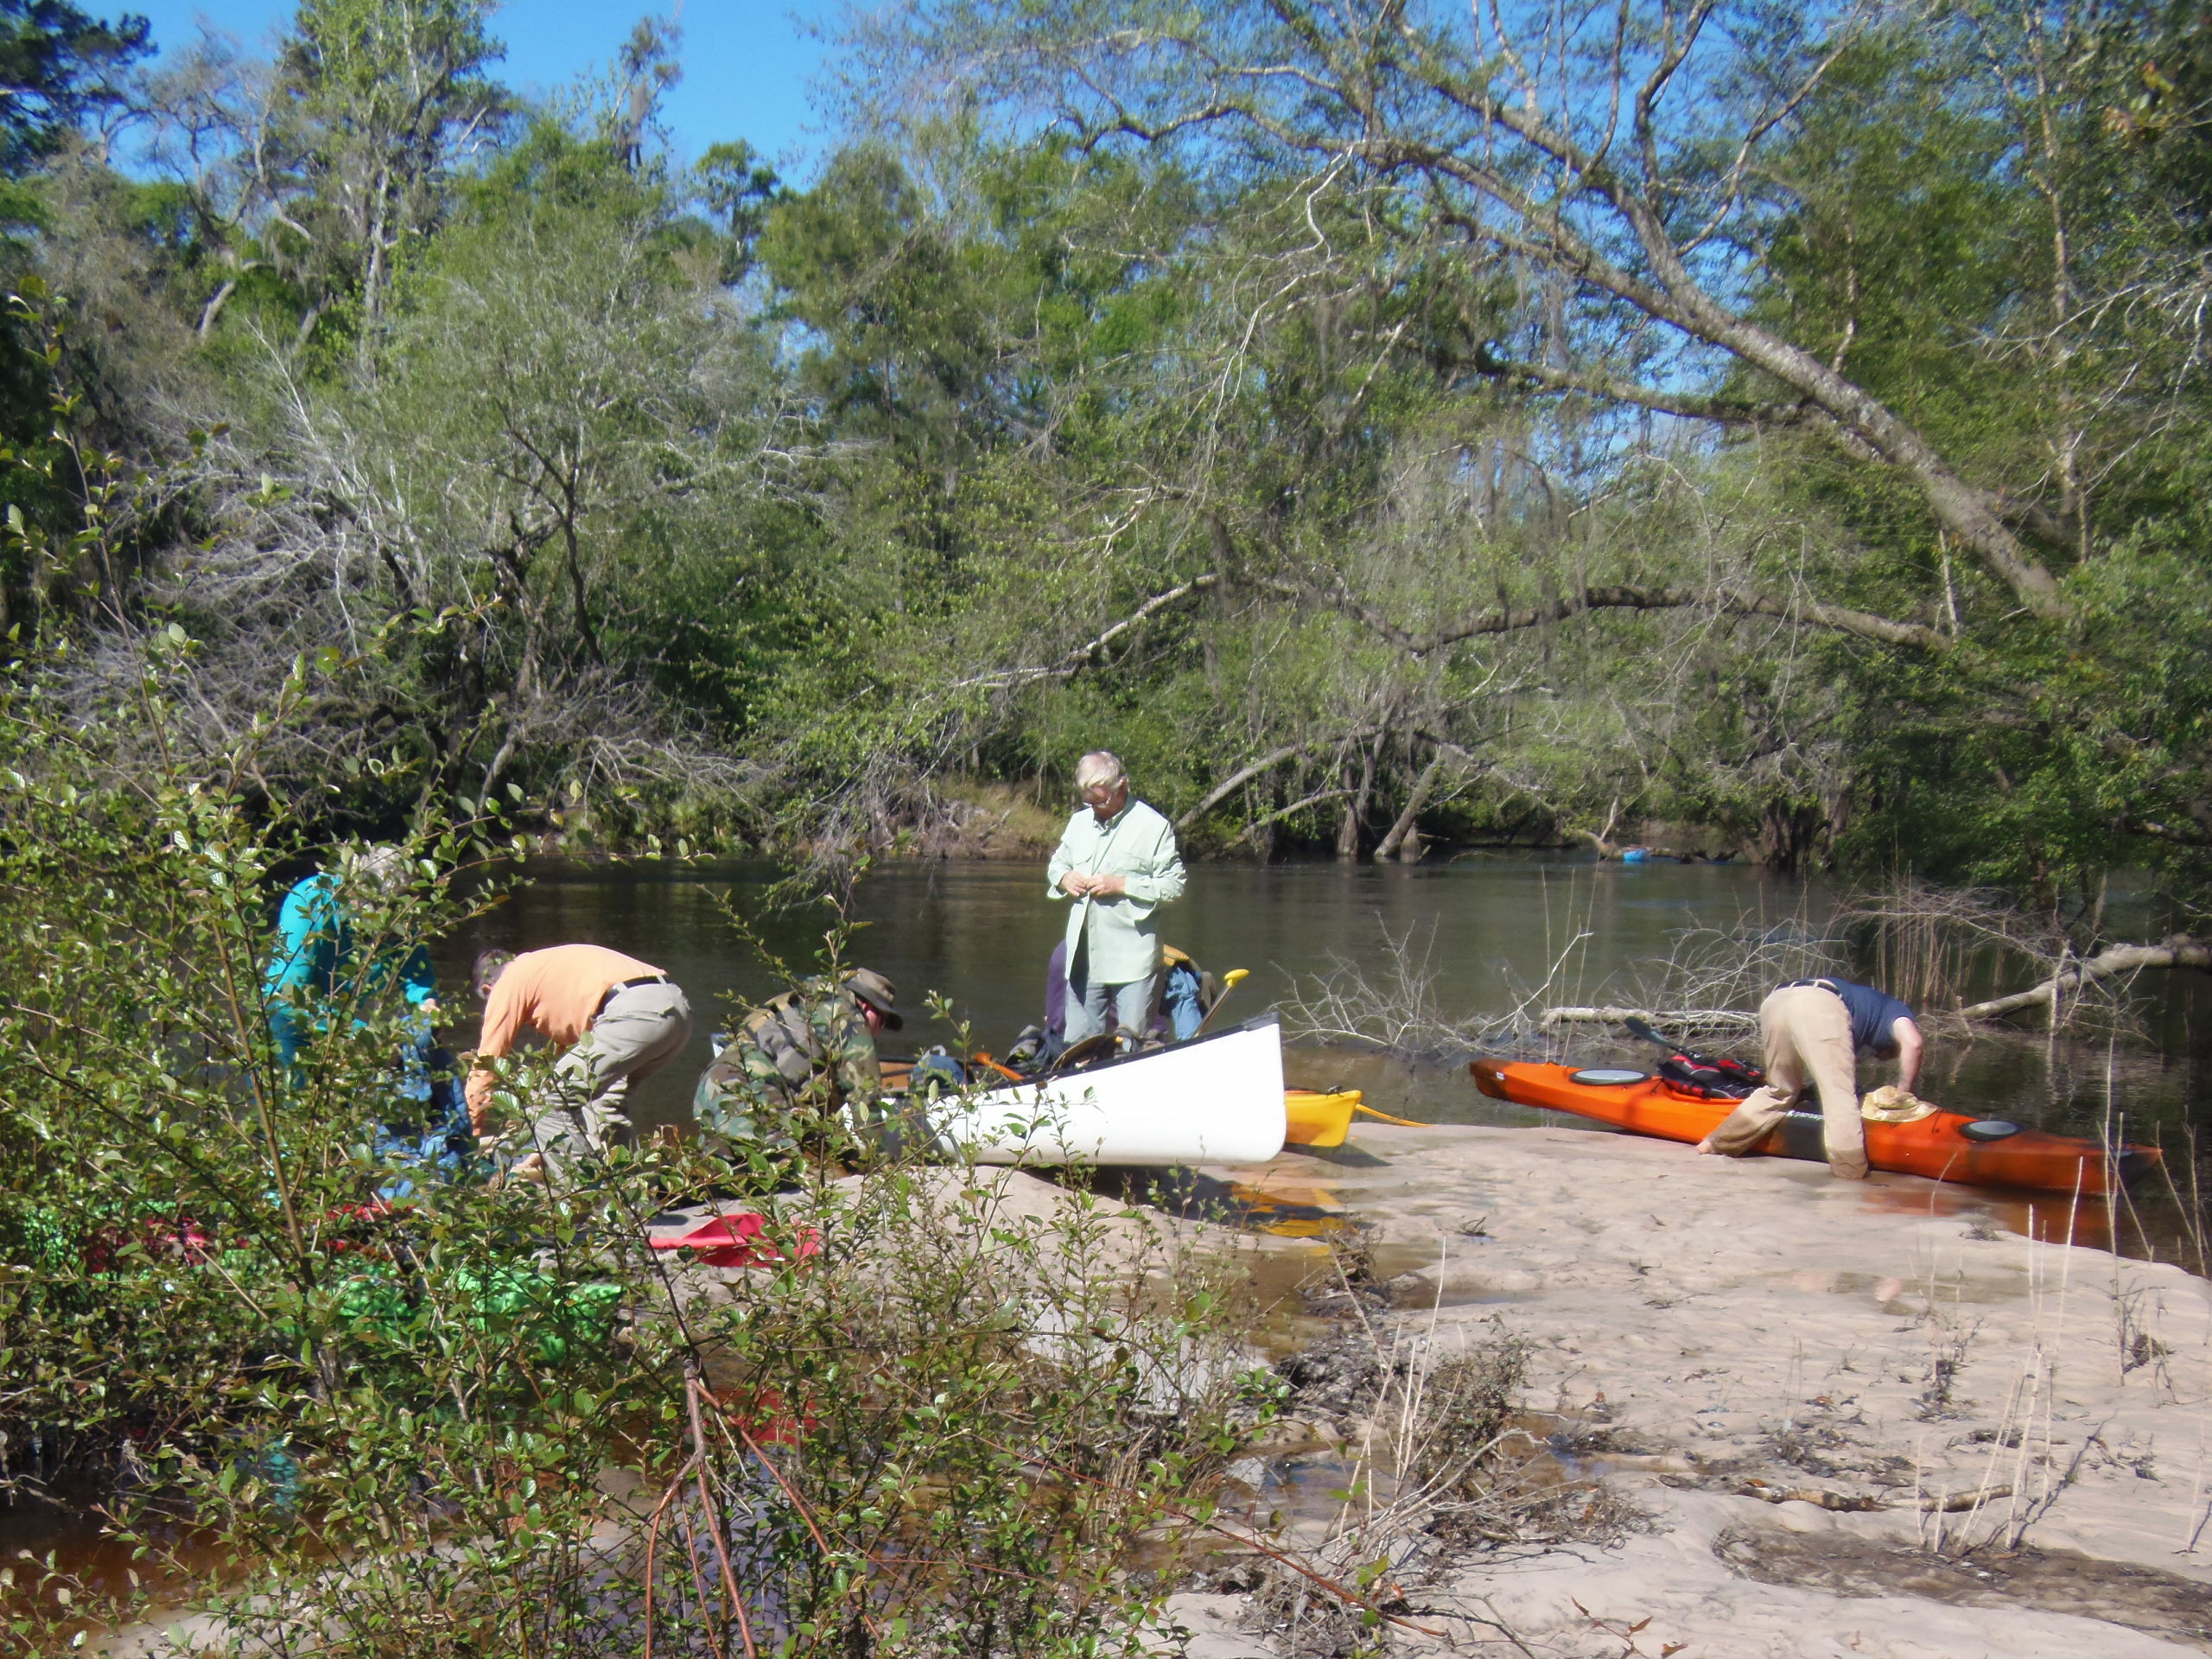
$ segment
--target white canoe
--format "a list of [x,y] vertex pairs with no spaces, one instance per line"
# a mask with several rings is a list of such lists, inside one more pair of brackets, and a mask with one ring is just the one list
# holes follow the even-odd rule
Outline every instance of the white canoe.
[[1280,1033],[1276,1016],[1269,1013],[1224,1031],[1037,1084],[1011,1084],[966,1099],[948,1096],[930,1109],[931,1128],[947,1151],[987,1163],[1063,1164],[1072,1160],[1111,1166],[1262,1162],[1281,1152],[1287,1127]]

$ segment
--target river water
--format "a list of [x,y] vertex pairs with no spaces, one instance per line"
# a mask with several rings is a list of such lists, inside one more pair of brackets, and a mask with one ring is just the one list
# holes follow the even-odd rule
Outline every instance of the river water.
[[[1688,932],[1752,939],[1822,932],[1834,899],[1823,887],[1774,878],[1745,865],[1597,863],[1585,855],[1484,854],[1418,866],[1193,864],[1184,899],[1161,912],[1162,935],[1216,971],[1249,969],[1224,1018],[1280,1005],[1347,963],[1382,984],[1409,957],[1426,978],[1435,1012],[1452,1022],[1503,1016],[1541,988],[1536,1005],[1626,1000]],[[441,983],[459,986],[474,950],[493,944],[519,950],[575,940],[597,942],[664,967],[689,991],[696,1021],[690,1052],[641,1088],[633,1106],[640,1126],[686,1121],[690,1088],[708,1060],[711,1030],[783,982],[745,931],[791,966],[808,965],[835,916],[822,908],[779,912],[766,903],[776,869],[753,864],[546,862],[500,907],[437,948]],[[1044,966],[1067,912],[1046,897],[1041,868],[1010,861],[889,863],[866,874],[851,900],[846,960],[878,968],[895,981],[909,1023],[887,1052],[959,1042],[955,1026],[922,1013],[925,995],[938,993],[983,1048],[1001,1048],[1042,1010]],[[1933,1040],[1922,1091],[1945,1106],[2092,1135],[2110,1115],[2135,1139],[2164,1135],[2173,1150],[2212,1101],[2212,999],[2202,975],[2146,977],[2148,1043],[2051,1044],[2031,1033]],[[1535,1123],[1540,1116],[1484,1099],[1459,1064],[1404,1065],[1349,1049],[1295,1044],[1287,1064],[1296,1084],[1354,1083],[1381,1109],[1436,1122]],[[1573,1058],[1592,1060],[1634,1054],[1618,1034],[1591,1028],[1576,1035]]]

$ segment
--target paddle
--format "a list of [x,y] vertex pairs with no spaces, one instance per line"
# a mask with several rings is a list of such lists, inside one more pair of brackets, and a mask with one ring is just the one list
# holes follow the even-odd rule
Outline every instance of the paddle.
[[1192,1034],[1193,1039],[1203,1034],[1230,995],[1241,982],[1249,976],[1249,970],[1243,969],[1230,969],[1224,975],[1221,992]]
[[1726,1065],[1736,1064],[1688,1048],[1662,1035],[1639,1016],[1631,1015],[1624,1020],[1624,1025],[1632,1035],[1656,1045],[1694,1064],[1707,1065]]
[[1765,1075],[1759,1068],[1721,1057],[1712,1056],[1675,1043],[1662,1035],[1641,1017],[1630,1015],[1621,1022],[1632,1035],[1662,1047],[1671,1055],[1694,1066],[1721,1073],[1727,1079],[1754,1086],[1765,1083]]

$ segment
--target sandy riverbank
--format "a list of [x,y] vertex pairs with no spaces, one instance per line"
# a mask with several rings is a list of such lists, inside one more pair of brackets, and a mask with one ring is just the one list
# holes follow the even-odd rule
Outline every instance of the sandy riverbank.
[[[1897,1176],[1847,1185],[1810,1164],[1700,1159],[1673,1144],[1562,1129],[1374,1128],[1333,1154],[1287,1154],[1262,1167],[1211,1170],[1209,1192],[1313,1225],[1356,1219],[1359,1255],[1387,1284],[1363,1317],[1448,1355],[1519,1338],[1531,1362],[1520,1403],[1564,1427],[1551,1452],[1567,1479],[1602,1481],[1630,1524],[1611,1544],[1534,1545],[1433,1557],[1405,1573],[1387,1650],[1568,1659],[2031,1658],[2062,1655],[2113,1659],[2212,1652],[2212,1286],[2177,1270],[2008,1233],[1993,1223],[2019,1210],[1990,1196]],[[1326,1245],[1109,1210],[1098,1218],[1103,1260],[1135,1266],[1158,1240],[1243,1257],[1267,1291],[1297,1305],[1293,1287],[1328,1262]],[[1160,1643],[1198,1659],[1289,1659],[1246,1592],[1179,1594],[1169,1611],[1186,1633]],[[1246,1465],[1311,1495],[1345,1484],[1336,1446],[1362,1432],[1298,1402],[1307,1433],[1275,1434]],[[1068,1203],[1065,1187],[1009,1171],[976,1181],[996,1226],[1041,1225]],[[1278,1353],[1327,1329],[1304,1315],[1271,1324]],[[600,1542],[614,1560],[640,1517],[614,1514]],[[162,1641],[143,1626],[108,1643],[109,1652],[155,1651]],[[709,1296],[745,1281],[744,1269],[695,1270]],[[1317,1545],[1310,1506],[1285,1541],[1300,1553]],[[1299,1657],[1350,1649],[1302,1645]]]
[[[1563,1130],[1363,1129],[1344,1153],[1211,1173],[1289,1202],[1351,1211],[1395,1271],[1399,1313],[1447,1344],[1516,1332],[1534,1344],[1529,1404],[1584,1423],[1584,1465],[1644,1510],[1647,1526],[1610,1548],[1564,1548],[1458,1568],[1415,1599],[1454,1645],[1400,1630],[1391,1638],[1402,1651],[1514,1652],[1503,1637],[1440,1615],[1487,1611],[1536,1654],[1710,1656],[2147,1655],[2212,1652],[2212,1285],[2179,1270],[2000,1231],[1981,1196],[1897,1175],[1847,1185],[1808,1164],[1700,1159],[1670,1143]],[[1257,1659],[1275,1650],[1246,1630],[1247,1599],[1229,1593],[1178,1598],[1193,1659]]]

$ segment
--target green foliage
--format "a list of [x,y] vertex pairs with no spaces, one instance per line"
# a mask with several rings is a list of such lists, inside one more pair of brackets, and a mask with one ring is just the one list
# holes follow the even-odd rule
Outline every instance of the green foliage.
[[[1191,1257],[1084,1191],[1010,1174],[887,1163],[855,1178],[827,1166],[769,1199],[774,1257],[747,1270],[710,1271],[645,1249],[645,1223],[669,1205],[764,1184],[761,1172],[666,1149],[617,1154],[559,1191],[416,1180],[413,1196],[387,1205],[373,1128],[390,1110],[403,1016],[365,974],[300,1010],[317,1034],[291,1069],[276,1058],[259,995],[271,887],[294,823],[245,809],[253,753],[192,753],[170,699],[197,649],[180,631],[164,636],[133,698],[87,724],[56,699],[70,653],[16,661],[0,693],[1,1067],[12,1081],[0,1124],[0,1339],[10,1382],[0,1414],[8,1490],[93,1491],[114,1534],[142,1548],[140,1585],[16,1573],[5,1629],[11,1649],[39,1652],[82,1624],[143,1616],[154,1596],[243,1640],[283,1643],[313,1627],[335,1653],[601,1653],[610,1639],[739,1647],[742,1618],[763,1650],[902,1654],[1128,1651],[1165,1591],[1129,1577],[1199,1516],[1242,1406],[1233,1269]],[[487,822],[425,825],[406,843],[410,882],[391,896],[351,895],[359,953],[403,950],[494,899],[503,848]],[[544,1084],[543,1065],[515,1065],[493,1097],[513,1122]],[[330,661],[302,664],[267,729],[294,721]],[[150,728],[168,763],[147,768],[124,728]]]
[[[43,229],[10,256],[104,323],[2,362],[24,469],[7,486],[41,547],[67,540],[86,496],[68,455],[98,450],[174,486],[102,586],[13,552],[8,619],[97,611],[124,642],[174,617],[201,643],[191,671],[213,732],[238,737],[301,652],[410,618],[269,757],[255,785],[330,825],[369,826],[514,787],[537,827],[566,836],[751,839],[847,858],[937,836],[952,784],[1048,789],[1084,747],[1111,744],[1202,848],[1370,853],[1404,835],[1632,839],[1662,820],[1782,868],[1904,865],[2074,904],[2130,864],[2190,903],[2205,886],[2212,776],[2197,708],[2206,33],[2190,8],[2145,3],[2033,14],[1960,3],[1914,23],[1730,5],[1670,84],[1636,180],[1736,335],[1630,301],[1661,269],[1581,181],[1585,257],[1503,234],[1444,157],[1494,154],[1508,182],[1542,170],[1478,115],[1500,64],[1446,26],[1385,37],[1309,9],[1217,8],[1205,33],[1282,48],[1313,95],[1218,79],[1185,12],[1116,0],[1157,50],[1110,49],[1096,8],[924,0],[857,29],[859,136],[796,189],[734,137],[683,168],[656,148],[656,107],[680,67],[671,26],[641,27],[609,79],[524,114],[496,83],[487,11],[454,0],[315,0],[266,68],[206,58],[160,86],[169,175],[128,181],[75,155],[21,182]],[[1348,150],[1359,75],[1395,90],[1375,114],[1408,147],[1387,168]],[[987,77],[923,120],[893,94],[915,74]],[[1096,100],[1108,84],[1183,137],[1146,143]],[[1597,54],[1556,118],[1590,133],[1608,69]],[[1993,537],[2055,584],[2026,607]],[[1063,108],[1065,125],[996,126],[1013,108]],[[1630,55],[1653,51],[1660,20],[1636,7]],[[1852,424],[1853,397],[1910,431]],[[1815,368],[1852,390],[1808,401]]]
[[151,49],[146,18],[126,14],[112,23],[97,19],[66,0],[0,0],[0,84],[9,93],[0,110],[0,170],[12,181],[34,160],[54,152],[90,112],[124,101],[118,77]]

